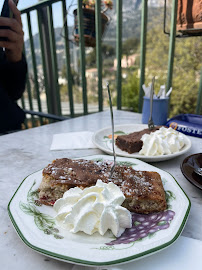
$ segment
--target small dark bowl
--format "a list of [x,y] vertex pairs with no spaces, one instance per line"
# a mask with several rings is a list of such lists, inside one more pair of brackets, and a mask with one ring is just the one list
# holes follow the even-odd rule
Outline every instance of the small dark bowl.
[[194,172],[194,169],[201,167],[202,167],[202,153],[199,153],[192,155],[185,158],[181,165],[181,170],[183,174],[186,178],[188,180],[194,185],[200,189],[202,189],[202,176],[200,176]]

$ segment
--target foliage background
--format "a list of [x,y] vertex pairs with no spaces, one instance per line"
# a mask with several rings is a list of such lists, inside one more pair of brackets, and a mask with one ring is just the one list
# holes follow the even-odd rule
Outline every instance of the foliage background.
[[[191,37],[187,38],[176,38],[175,51],[173,70],[173,81],[172,85],[173,89],[171,96],[170,103],[170,117],[177,114],[186,113],[195,113],[198,95],[200,78],[200,74],[202,66],[202,37]],[[169,37],[162,34],[162,28],[160,23],[156,23],[155,28],[152,28],[148,33],[147,39],[149,42],[147,43],[146,66],[147,71],[146,78],[146,82],[150,81],[152,76],[157,75],[156,89],[159,89],[160,85],[166,83],[167,75],[168,56],[169,44]]]

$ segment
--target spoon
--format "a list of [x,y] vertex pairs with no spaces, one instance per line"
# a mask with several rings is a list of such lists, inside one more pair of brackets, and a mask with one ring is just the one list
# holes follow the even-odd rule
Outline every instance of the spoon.
[[198,167],[200,168],[194,168],[194,172],[200,176],[202,176],[202,168]]
[[112,130],[112,146],[114,159],[114,163],[111,169],[110,176],[111,179],[114,172],[116,164],[116,155],[114,147],[114,126],[113,113],[112,104],[110,92],[109,85],[109,83],[107,83],[107,87],[109,99],[110,109],[111,120]]
[[151,87],[150,100],[150,114],[148,124],[149,131],[150,130],[154,129],[154,125],[152,117],[153,103],[154,87],[155,76],[154,78],[153,76],[152,81]]

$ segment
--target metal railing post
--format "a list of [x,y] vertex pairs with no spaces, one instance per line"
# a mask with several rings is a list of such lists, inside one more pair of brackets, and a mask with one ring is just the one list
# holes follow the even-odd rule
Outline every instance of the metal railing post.
[[[28,74],[27,76],[26,81],[26,88],[28,96],[28,101],[30,110],[33,110],[33,105],[31,92],[31,88]],[[32,127],[36,126],[35,125],[35,120],[33,116],[31,116]],[[26,54],[25,45],[23,51],[23,52],[26,59]],[[22,105],[25,107],[25,104]]]
[[96,3],[95,7],[96,15],[96,57],[98,76],[98,95],[99,111],[103,111],[103,101],[102,82],[102,59],[101,34],[101,22],[102,24],[101,17],[101,0],[97,0]]
[[49,103],[48,110],[49,113],[59,115],[61,114],[60,108],[58,108],[57,99],[57,94],[56,92],[57,90],[55,86],[55,76],[54,72],[55,70],[53,66],[51,50],[51,46],[50,41],[51,39],[49,31],[48,18],[47,8],[43,8],[39,10],[38,11],[40,17],[41,37],[42,41],[41,44],[43,44],[44,48],[43,47],[44,58],[46,69],[47,91]]
[[197,103],[196,114],[202,114],[202,66],[201,68],[201,73],[200,80],[199,89]]
[[[40,93],[38,79],[37,66],[35,52],[35,48],[33,38],[31,23],[30,13],[27,13],[28,30],[29,34],[30,44],[32,60],[33,69],[34,81],[34,88],[37,101],[38,107],[38,111],[41,112],[42,112],[41,102],[40,97]],[[39,120],[41,125],[43,124],[43,120],[40,116]]]
[[54,95],[56,99],[55,100],[57,111],[56,115],[61,115],[61,105],[60,94],[60,90],[58,82],[58,65],[57,61],[56,48],[55,33],[53,21],[53,16],[52,5],[48,5],[46,10],[47,12],[48,20],[47,24],[48,23],[50,38],[50,45],[51,51],[52,69],[53,70],[52,74],[54,78]]
[[142,3],[142,7],[141,26],[141,39],[140,44],[141,48],[140,63],[140,75],[139,94],[139,103],[138,112],[142,112],[143,98],[143,92],[142,85],[144,84],[145,80],[145,71],[146,47],[146,43],[147,25],[147,16],[148,4],[148,0],[143,0]]
[[84,115],[88,114],[88,110],[87,91],[87,85],[86,78],[85,59],[85,48],[84,37],[83,20],[82,1],[79,0],[77,1],[78,5],[77,14],[78,18],[79,40],[80,58],[80,63],[82,82],[83,99],[83,103]]
[[178,0],[173,0],[172,4],[172,8],[171,25],[170,35],[169,50],[168,68],[168,74],[167,78],[166,91],[168,91],[172,85],[173,69],[174,58],[175,46],[176,27],[177,16],[177,12]]
[[122,69],[121,65],[122,53],[122,0],[117,0],[117,17],[116,36],[117,37],[116,44],[116,49],[117,67],[116,82],[117,88],[117,109],[121,109],[121,104],[122,94],[121,96],[122,88]]
[[65,40],[64,38],[65,48],[65,53],[66,57],[65,61],[66,65],[66,71],[68,83],[68,93],[69,99],[70,113],[71,117],[74,117],[74,109],[73,92],[73,79],[71,70],[70,55],[69,38],[69,32],[67,22],[67,15],[69,15],[65,12],[67,12],[66,3],[67,2],[63,1],[62,4],[63,20],[64,28],[64,32]]

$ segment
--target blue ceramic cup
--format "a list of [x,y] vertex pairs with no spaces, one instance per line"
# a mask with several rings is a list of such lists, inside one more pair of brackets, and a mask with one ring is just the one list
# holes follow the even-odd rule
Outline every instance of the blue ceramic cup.
[[[153,101],[153,105],[152,118],[155,125],[165,125],[167,121],[168,116],[168,112],[169,98],[167,97],[165,98],[160,98],[162,99],[154,98]],[[142,122],[143,124],[147,124],[149,119],[150,113],[150,98],[148,97],[144,97],[142,115]]]

